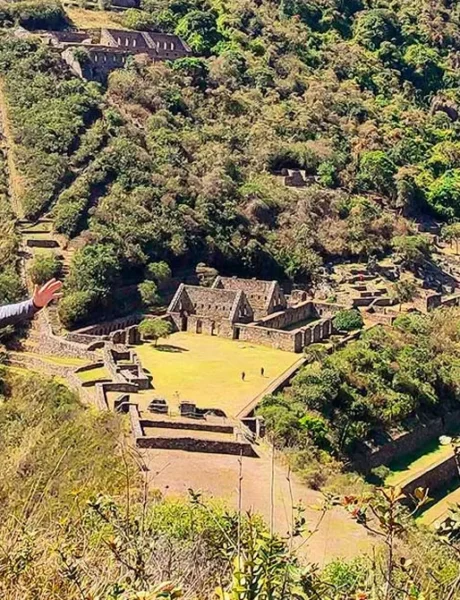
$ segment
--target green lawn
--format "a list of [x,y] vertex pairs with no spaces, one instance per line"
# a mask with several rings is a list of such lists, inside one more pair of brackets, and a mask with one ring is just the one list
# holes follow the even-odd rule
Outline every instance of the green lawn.
[[85,382],[102,379],[110,379],[110,375],[104,366],[99,368],[93,369],[77,373],[77,375],[81,381]]
[[[298,355],[249,343],[209,336],[189,333],[175,333],[166,340],[160,340],[157,348],[152,344],[144,344],[136,349],[144,368],[149,371],[153,378],[154,390],[149,390],[141,393],[141,408],[145,409],[147,402],[154,397],[165,397],[171,405],[177,406],[178,402],[184,400],[192,401],[202,408],[221,408],[229,416],[235,415],[257,395],[263,392],[271,382],[299,359]],[[241,377],[243,370],[247,374],[244,382]],[[262,366],[265,371],[264,377],[260,376]]]

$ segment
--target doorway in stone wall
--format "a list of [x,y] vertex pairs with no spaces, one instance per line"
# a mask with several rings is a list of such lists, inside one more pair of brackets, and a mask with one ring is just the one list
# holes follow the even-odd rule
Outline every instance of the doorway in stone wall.
[[202,332],[202,322],[199,318],[196,323],[196,332],[197,334],[201,334]]
[[236,327],[235,326],[233,333],[233,339],[238,340],[240,339],[240,328]]
[[188,317],[185,315],[184,314],[181,318],[181,331],[186,332],[188,328]]
[[216,329],[216,325],[214,321],[212,322],[211,323],[211,334],[212,336],[216,336],[217,334]]

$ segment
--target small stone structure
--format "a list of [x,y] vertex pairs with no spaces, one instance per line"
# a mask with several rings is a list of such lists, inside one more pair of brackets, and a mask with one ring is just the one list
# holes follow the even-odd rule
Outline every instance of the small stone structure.
[[174,449],[195,452],[251,456],[257,456],[246,434],[246,428],[238,423],[223,417],[211,417],[200,420],[178,417],[169,417],[165,415],[159,415],[146,419],[141,417],[137,404],[129,404],[128,411],[131,427],[137,448]]
[[294,298],[286,297],[277,281],[267,281],[217,277],[211,288],[206,288],[181,284],[177,290],[166,313],[177,331],[192,331],[198,334],[202,333],[246,341],[297,353],[310,344],[319,342],[330,337],[333,332],[332,317],[342,306],[325,303],[317,303],[311,300],[296,301],[306,296],[297,294]]
[[154,32],[129,31],[103,28],[97,33],[90,31],[56,31],[42,34],[42,39],[48,44],[62,51],[62,57],[74,72],[80,77],[91,80],[105,81],[109,73],[118,68],[123,68],[129,56],[144,55],[152,62],[178,59],[191,55],[191,50],[183,40],[176,35]]
[[137,385],[139,389],[149,389],[150,385],[150,381],[143,369],[136,353],[130,349],[118,346],[117,348],[108,344],[103,348],[104,363],[114,381],[123,383],[125,382]]

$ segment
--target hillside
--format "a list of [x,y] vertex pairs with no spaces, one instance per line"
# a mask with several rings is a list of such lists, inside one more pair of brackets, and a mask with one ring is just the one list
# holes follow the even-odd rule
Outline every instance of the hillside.
[[[151,27],[181,34],[196,56],[154,66],[138,61],[111,74],[106,88],[74,78],[56,53],[35,41],[2,36],[0,67],[14,140],[13,152],[24,183],[21,201],[26,216],[34,218],[51,213],[57,231],[87,246],[71,271],[62,312],[70,325],[111,306],[107,299],[120,282],[139,283],[145,276],[145,268],[151,261],[166,260],[173,270],[193,270],[200,261],[227,273],[289,280],[315,286],[323,263],[391,255],[395,236],[415,233],[419,219],[455,220],[459,214],[458,74],[459,9],[456,3],[402,1],[396,4],[388,2],[269,2],[196,0],[180,2],[148,2],[141,11],[122,13],[121,24],[137,27],[143,18]],[[282,169],[305,170],[306,188],[286,187]],[[56,29],[56,9],[43,17]],[[80,266],[97,262],[82,279]],[[78,283],[71,276],[78,268],[81,274]]]

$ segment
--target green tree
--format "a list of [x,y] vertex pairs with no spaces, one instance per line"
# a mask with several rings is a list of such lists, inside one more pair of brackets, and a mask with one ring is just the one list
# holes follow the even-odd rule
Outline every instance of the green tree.
[[417,283],[413,280],[409,279],[401,279],[393,284],[391,291],[391,296],[398,302],[400,306],[399,310],[401,311],[403,303],[411,302],[418,294],[418,287]]
[[59,275],[61,268],[61,263],[55,255],[50,253],[51,254],[36,254],[29,269],[29,274],[34,284],[43,284],[49,280]]
[[387,153],[379,150],[365,152],[360,156],[359,171],[357,179],[359,187],[364,191],[369,190],[375,191],[379,193],[393,195],[395,187],[395,182],[394,178],[396,173],[396,167]]
[[386,41],[393,42],[397,42],[400,34],[399,27],[395,13],[383,8],[370,9],[359,13],[354,26],[354,37],[356,41],[371,50],[376,50]]
[[22,282],[18,274],[12,265],[10,265],[0,271],[0,305],[14,302],[20,299],[24,291]]
[[65,327],[70,328],[83,323],[87,319],[94,304],[94,298],[89,291],[76,291],[65,295],[60,301],[58,307],[58,314],[61,322]]
[[172,274],[169,265],[163,261],[151,263],[147,266],[147,274],[148,278],[153,280],[159,285],[160,285],[166,282],[170,279]]
[[445,173],[431,183],[428,188],[427,197],[428,204],[441,216],[448,219],[456,218],[460,217],[460,169],[453,169]]
[[208,54],[214,46],[222,39],[217,30],[215,17],[213,13],[209,11],[193,10],[184,15],[179,21],[175,32],[184,39],[197,54]]
[[334,318],[333,321],[334,328],[340,331],[353,331],[362,328],[364,323],[361,313],[355,309],[349,310],[342,310],[337,313]]
[[120,265],[114,253],[113,248],[100,244],[86,246],[75,253],[70,268],[70,273],[66,282],[66,288],[71,291],[82,291],[87,292],[90,296],[96,300],[106,300],[119,273]]
[[442,239],[450,243],[450,244],[455,243],[456,253],[457,255],[459,252],[460,230],[460,223],[451,223],[453,224],[444,225],[442,229],[441,235]]
[[147,280],[143,282],[138,285],[138,290],[141,297],[142,303],[147,307],[157,306],[160,302],[160,297],[158,293],[158,287],[154,281]]
[[393,240],[393,246],[400,257],[404,265],[411,269],[421,265],[423,261],[429,259],[431,255],[431,247],[430,243],[424,235],[418,234],[419,235],[401,236],[396,236]]
[[142,336],[146,339],[151,339],[155,341],[155,347],[160,338],[167,338],[172,332],[172,327],[171,323],[165,320],[157,318],[158,319],[144,319],[139,325],[139,330]]

